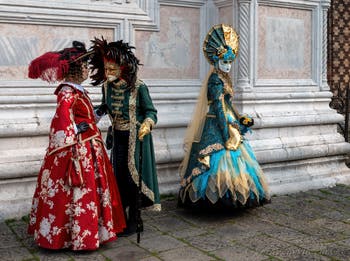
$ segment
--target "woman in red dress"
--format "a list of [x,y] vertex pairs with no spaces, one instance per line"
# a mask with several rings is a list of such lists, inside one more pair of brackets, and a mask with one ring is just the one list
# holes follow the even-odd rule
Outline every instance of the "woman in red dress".
[[32,203],[28,232],[34,235],[34,239],[40,247],[52,249],[70,248],[74,250],[93,250],[98,248],[100,244],[111,241],[116,239],[116,234],[122,232],[125,225],[125,219],[117,185],[109,159],[96,123],[95,115],[91,101],[85,89],[80,85],[88,76],[87,60],[89,56],[83,44],[74,40],[73,47],[56,52],[48,52],[32,61],[29,67],[29,78],[40,78],[49,82],[61,81],[55,92],[57,96],[57,108],[51,123],[49,138],[49,145],[38,176],[37,184]]

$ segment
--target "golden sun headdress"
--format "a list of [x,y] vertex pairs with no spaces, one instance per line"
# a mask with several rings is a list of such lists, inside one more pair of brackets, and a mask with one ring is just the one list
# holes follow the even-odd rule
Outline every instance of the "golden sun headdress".
[[239,42],[239,37],[235,30],[231,26],[223,24],[219,24],[212,27],[207,34],[203,44],[203,51],[206,58],[210,64],[215,65],[219,59],[228,60],[234,60],[238,52]]

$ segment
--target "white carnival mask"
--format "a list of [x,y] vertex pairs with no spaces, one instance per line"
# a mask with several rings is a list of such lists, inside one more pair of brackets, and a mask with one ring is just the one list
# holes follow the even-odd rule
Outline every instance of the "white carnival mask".
[[232,61],[230,60],[226,60],[220,59],[218,62],[218,66],[221,71],[226,73],[230,72],[232,64]]

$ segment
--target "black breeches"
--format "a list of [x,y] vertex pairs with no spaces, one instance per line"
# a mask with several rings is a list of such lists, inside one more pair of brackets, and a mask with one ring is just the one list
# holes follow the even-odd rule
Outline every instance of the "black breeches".
[[114,172],[117,180],[122,202],[124,209],[129,206],[129,207],[133,208],[136,206],[137,192],[137,186],[133,181],[129,171],[128,164],[128,157],[129,135],[129,131],[122,131],[114,130],[114,144],[112,153],[113,153],[112,157],[113,161]]

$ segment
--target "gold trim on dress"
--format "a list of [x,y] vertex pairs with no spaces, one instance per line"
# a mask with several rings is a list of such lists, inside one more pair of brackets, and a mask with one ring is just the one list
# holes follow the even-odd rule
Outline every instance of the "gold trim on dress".
[[[131,176],[134,182],[138,187],[139,185],[139,175],[135,165],[135,152],[137,135],[136,122],[137,124],[136,113],[136,105],[138,90],[142,82],[139,80],[137,80],[134,90],[132,90],[129,99],[129,111],[130,125],[131,127],[129,131],[129,137],[128,160],[128,165]],[[148,187],[142,180],[142,193],[148,197],[153,203],[154,201],[154,194],[152,190],[148,188]]]

